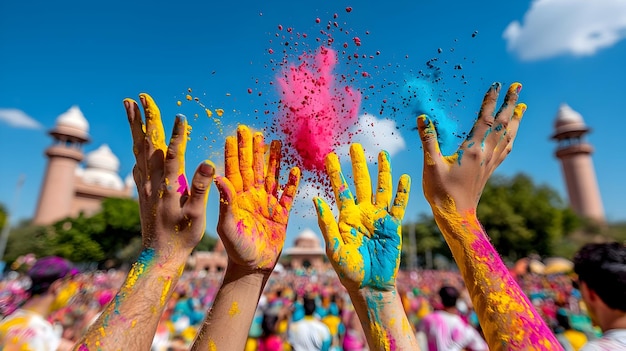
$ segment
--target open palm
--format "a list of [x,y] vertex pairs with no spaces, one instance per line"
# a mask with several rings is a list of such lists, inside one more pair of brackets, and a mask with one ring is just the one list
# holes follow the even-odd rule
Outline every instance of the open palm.
[[395,278],[399,267],[401,247],[401,223],[407,203],[410,189],[410,177],[404,174],[400,179],[396,196],[391,206],[392,186],[391,167],[388,152],[382,151],[379,155],[377,194],[373,198],[370,177],[363,149],[360,144],[353,144],[350,150],[357,198],[355,199],[341,170],[338,158],[333,152],[326,157],[326,167],[339,209],[339,220],[336,221],[327,203],[319,197],[314,199],[320,227],[325,239],[327,255],[345,287],[349,289],[358,289],[366,287],[382,291],[389,291],[395,288]]
[[291,169],[287,184],[279,198],[278,191],[278,180],[280,168],[281,146],[280,141],[272,141],[269,159],[266,169],[265,160],[265,147],[263,135],[259,133],[252,134],[249,128],[241,125],[237,131],[237,138],[227,136],[225,148],[225,176],[216,178],[216,183],[220,193],[220,214],[217,231],[221,238],[231,261],[245,269],[271,271],[274,267],[283,248],[290,209],[299,183],[300,173],[298,168]]

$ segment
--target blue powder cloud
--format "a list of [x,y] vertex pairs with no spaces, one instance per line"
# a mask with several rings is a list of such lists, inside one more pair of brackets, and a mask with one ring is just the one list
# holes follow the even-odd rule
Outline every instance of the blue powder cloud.
[[402,95],[403,100],[414,116],[425,114],[432,120],[435,125],[437,130],[440,147],[444,155],[449,155],[455,152],[458,147],[458,123],[447,115],[439,101],[440,100],[438,92],[432,82],[433,76],[436,80],[436,75],[419,78],[413,78],[406,81]]

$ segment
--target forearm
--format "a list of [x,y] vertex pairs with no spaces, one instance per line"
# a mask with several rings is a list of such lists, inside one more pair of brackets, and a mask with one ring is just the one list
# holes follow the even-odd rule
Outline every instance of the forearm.
[[124,283],[113,300],[105,309],[101,315],[79,342],[75,346],[75,350],[119,350],[123,349],[148,350],[152,343],[160,317],[183,271],[185,263],[189,253],[178,253],[167,257],[159,255],[154,249],[144,249],[136,263],[132,267]]
[[435,219],[449,246],[462,275],[471,297],[483,331],[491,350],[558,350],[562,348],[553,334],[509,272],[478,220],[475,211],[459,212],[454,208],[445,209],[433,206]]
[[216,296],[213,304],[192,347],[192,350],[244,350],[251,324],[261,295],[269,274],[258,272],[251,273],[238,268],[229,262],[222,284]]
[[382,292],[369,289],[361,289],[354,292],[350,292],[351,299],[364,330],[369,346],[371,350],[420,350],[404,309],[397,291]]

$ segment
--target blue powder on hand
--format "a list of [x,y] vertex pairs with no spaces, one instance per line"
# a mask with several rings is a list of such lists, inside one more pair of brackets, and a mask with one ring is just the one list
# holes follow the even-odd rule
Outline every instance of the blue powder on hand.
[[425,113],[432,121],[435,125],[437,132],[439,144],[443,155],[450,155],[457,151],[458,145],[458,140],[457,136],[458,122],[449,117],[440,104],[437,92],[430,76],[426,76],[422,78],[413,78],[406,81],[403,91],[402,97],[404,102],[415,117]]

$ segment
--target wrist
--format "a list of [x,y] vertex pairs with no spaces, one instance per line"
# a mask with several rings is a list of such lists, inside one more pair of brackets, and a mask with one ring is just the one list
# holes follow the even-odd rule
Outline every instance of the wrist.
[[180,276],[184,268],[191,253],[191,251],[183,250],[163,250],[152,247],[144,247],[139,255],[135,265],[138,266],[144,267],[144,269],[154,269],[169,275],[175,275]]
[[269,278],[273,270],[254,269],[238,264],[229,259],[227,267],[224,276],[224,282],[234,281],[238,281],[240,280],[255,284],[259,282],[264,285]]
[[384,291],[378,290],[368,287],[361,288],[354,290],[348,292],[353,302],[360,303],[364,303],[371,308],[372,305],[379,306],[386,305],[394,301],[398,298],[398,294],[395,285],[392,290],[388,290]]

